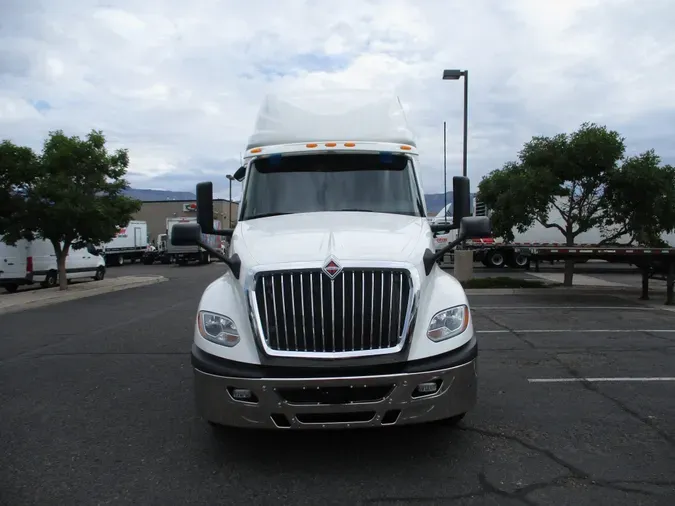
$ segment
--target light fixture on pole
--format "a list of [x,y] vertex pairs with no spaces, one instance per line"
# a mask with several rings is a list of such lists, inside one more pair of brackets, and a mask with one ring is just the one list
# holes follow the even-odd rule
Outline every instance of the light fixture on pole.
[[226,176],[229,181],[229,209],[228,213],[229,227],[227,228],[232,228],[232,182],[234,178],[233,175],[228,174]]
[[467,137],[468,115],[468,70],[448,69],[443,70],[443,80],[459,80],[462,76],[464,79],[464,94],[463,129],[463,176],[467,177]]

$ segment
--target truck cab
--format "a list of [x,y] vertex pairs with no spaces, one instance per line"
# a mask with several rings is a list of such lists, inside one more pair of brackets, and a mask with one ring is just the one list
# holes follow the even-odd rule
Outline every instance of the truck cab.
[[[454,177],[455,204],[452,223],[430,224],[426,215],[416,144],[397,96],[355,93],[344,96],[266,97],[246,150],[245,163],[234,176],[244,185],[236,229],[213,231],[212,183],[197,184],[197,224],[175,224],[171,240],[177,245],[201,243],[202,233],[230,236],[230,249],[222,258],[227,270],[206,288],[198,304],[192,350],[197,411],[214,425],[279,429],[378,427],[445,420],[455,424],[476,403],[476,363],[478,348],[467,297],[459,281],[438,266],[438,260],[450,248],[467,238],[489,235],[489,218],[469,217],[469,183],[467,178]],[[433,234],[458,229],[458,240],[435,252]]]

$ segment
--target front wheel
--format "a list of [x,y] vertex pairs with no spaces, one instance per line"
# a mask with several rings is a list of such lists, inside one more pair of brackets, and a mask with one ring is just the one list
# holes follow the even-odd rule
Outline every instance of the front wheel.
[[99,281],[103,280],[105,276],[105,269],[102,267],[98,267],[95,274],[94,279],[94,280]]

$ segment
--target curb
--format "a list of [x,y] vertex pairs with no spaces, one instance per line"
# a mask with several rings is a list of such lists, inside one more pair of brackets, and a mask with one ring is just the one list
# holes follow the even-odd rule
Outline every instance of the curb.
[[0,307],[0,315],[4,314],[13,313],[36,308],[43,307],[69,301],[130,289],[160,283],[168,280],[168,278],[161,276],[155,276],[153,277],[144,277],[141,279],[122,284],[89,289],[81,291],[67,293],[59,297],[52,297],[44,299],[39,299],[16,304],[5,307]]

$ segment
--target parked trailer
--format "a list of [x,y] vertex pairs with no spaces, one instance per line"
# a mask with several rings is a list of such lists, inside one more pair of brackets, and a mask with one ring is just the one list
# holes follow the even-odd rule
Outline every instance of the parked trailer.
[[109,242],[101,246],[105,256],[106,265],[122,265],[126,261],[134,262],[142,259],[148,245],[147,221],[130,221],[126,226],[121,228],[116,236]]
[[[197,222],[197,217],[167,218],[167,241],[166,254],[170,262],[174,262],[180,265],[184,265],[191,261],[197,261],[203,264],[211,262],[211,255],[207,251],[196,245],[185,245],[179,246],[173,245],[171,240],[173,227],[179,223],[184,223]],[[222,236],[207,234],[202,234],[202,241],[213,248],[218,250],[222,249]],[[218,220],[213,220],[213,226],[214,230],[221,230],[221,222]]]
[[[505,265],[528,269],[533,261],[535,265],[535,271],[539,272],[539,262],[554,262],[572,259],[579,264],[592,259],[634,265],[641,270],[643,278],[643,289],[642,298],[648,299],[648,280],[653,277],[662,277],[667,283],[667,293],[666,304],[674,304],[673,287],[675,280],[675,233],[663,233],[660,238],[669,246],[660,248],[627,245],[631,238],[627,235],[617,238],[613,244],[601,244],[602,236],[598,228],[594,228],[575,237],[576,245],[567,245],[560,241],[562,234],[557,228],[547,228],[537,224],[523,234],[514,231],[514,241],[508,243],[499,238],[489,238],[466,241],[464,246],[474,250],[475,259],[490,267],[500,267]],[[489,211],[485,205],[477,202],[473,213],[477,216],[489,216]],[[555,210],[549,214],[549,222],[564,225],[561,214]]]
[[[569,247],[565,242],[561,232],[555,227],[547,228],[537,222],[523,233],[513,230],[514,240],[508,243],[501,237],[489,238],[467,241],[466,246],[474,250],[476,260],[482,262],[487,267],[501,267],[505,266],[529,269],[531,261],[547,261],[554,262],[564,260]],[[624,235],[615,239],[612,244],[602,244],[603,238],[600,228],[594,227],[574,237],[574,248],[580,248],[591,253],[573,256],[577,262],[585,262],[591,259],[598,259],[600,254],[595,251],[602,251],[602,259],[611,262],[622,263],[626,256],[606,253],[629,244],[631,239],[629,235]],[[554,207],[549,214],[548,222],[565,227],[565,220]],[[487,216],[491,213],[483,203],[477,201],[473,211],[475,216]],[[640,252],[645,248],[634,247],[630,250]]]

